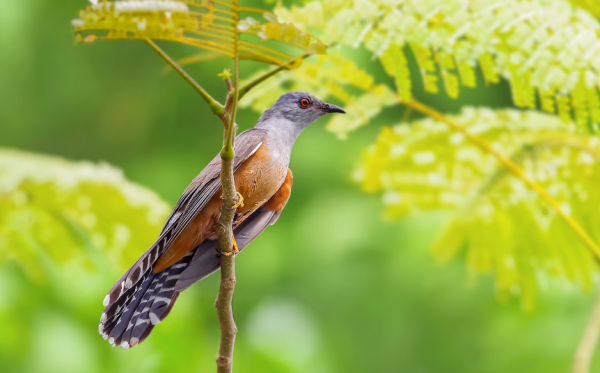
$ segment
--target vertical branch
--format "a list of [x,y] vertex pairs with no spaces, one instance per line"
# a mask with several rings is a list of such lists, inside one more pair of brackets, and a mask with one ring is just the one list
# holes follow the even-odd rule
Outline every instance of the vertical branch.
[[600,333],[600,291],[599,289],[592,314],[585,328],[584,333],[573,360],[573,373],[589,373],[590,366]]
[[[240,203],[238,194],[235,188],[234,171],[234,159],[235,155],[233,146],[236,129],[235,120],[238,99],[239,71],[239,61],[238,42],[239,36],[236,32],[234,39],[234,49],[235,67],[234,86],[229,91],[225,105],[224,114],[221,118],[224,126],[224,143],[220,154],[221,158],[221,175],[223,204],[217,229],[219,245],[224,255],[221,258],[221,281],[218,295],[215,304],[219,321],[221,333],[219,353],[217,360],[217,373],[232,373],[234,343],[237,331],[232,310],[232,301],[236,280],[235,276],[234,243],[232,224],[236,209]],[[239,19],[239,15],[236,10],[235,19],[235,25]],[[237,8],[237,1],[233,2]]]

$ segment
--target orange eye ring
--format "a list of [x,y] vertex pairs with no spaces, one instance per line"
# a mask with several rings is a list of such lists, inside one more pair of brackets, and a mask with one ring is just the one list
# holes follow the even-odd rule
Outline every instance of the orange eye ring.
[[311,103],[311,101],[307,98],[302,98],[299,102],[300,106],[303,108],[307,108]]

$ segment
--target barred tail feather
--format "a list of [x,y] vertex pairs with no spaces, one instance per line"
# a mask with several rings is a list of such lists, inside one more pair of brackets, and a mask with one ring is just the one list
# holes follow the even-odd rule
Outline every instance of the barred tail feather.
[[[152,266],[162,252],[161,248],[166,244],[170,235],[161,235],[161,239],[146,252],[121,278],[109,293],[99,327],[99,333],[113,345],[120,345],[126,349],[142,342],[150,333],[154,327],[166,317],[172,308],[180,292],[214,272],[220,267],[220,257],[215,249],[216,240],[206,240],[193,250],[188,253],[177,263],[156,274],[152,273]],[[281,212],[271,211],[261,207],[233,230],[240,252],[269,225],[274,224]]]
[[152,268],[148,267],[138,283],[126,290],[116,299],[106,307],[102,315],[99,330],[104,339],[108,339],[113,346],[120,345],[125,349],[133,346],[143,341],[150,333],[154,326],[163,320],[169,313],[179,294],[175,289],[175,284],[189,264],[195,251],[190,252],[174,265],[156,274],[152,273]]

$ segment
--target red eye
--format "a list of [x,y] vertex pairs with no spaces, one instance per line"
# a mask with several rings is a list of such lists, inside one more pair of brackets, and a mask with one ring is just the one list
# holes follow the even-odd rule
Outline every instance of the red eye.
[[302,98],[300,101],[300,106],[304,108],[308,107],[310,104],[311,103],[309,99],[307,98]]

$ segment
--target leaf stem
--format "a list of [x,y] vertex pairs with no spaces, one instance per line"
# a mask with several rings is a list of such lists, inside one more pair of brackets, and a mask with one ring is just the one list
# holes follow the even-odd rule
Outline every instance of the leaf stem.
[[585,328],[584,333],[574,357],[572,373],[589,373],[590,366],[600,333],[600,289],[591,315]]
[[289,69],[291,64],[292,64],[298,60],[303,60],[309,57],[313,54],[311,53],[307,53],[300,56],[294,58],[280,65],[272,70],[257,78],[248,83],[239,89],[238,99],[242,99],[250,90],[256,86],[269,78],[286,69]]
[[182,68],[155,43],[150,39],[146,37],[145,42],[156,52],[175,70],[195,89],[206,102],[211,110],[213,114],[222,117],[224,112],[223,106],[217,101],[205,90]]
[[495,149],[485,141],[479,137],[471,133],[448,117],[432,108],[425,105],[415,100],[401,101],[404,105],[431,117],[437,121],[445,123],[454,130],[462,134],[474,144],[486,152],[493,155],[498,161],[535,191],[537,192],[540,197],[554,209],[598,259],[600,260],[600,249],[594,241],[580,225],[571,217],[565,212],[557,201],[549,195],[547,191],[532,179],[515,163],[503,154]]

